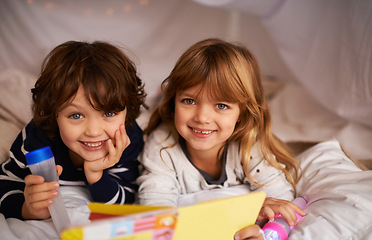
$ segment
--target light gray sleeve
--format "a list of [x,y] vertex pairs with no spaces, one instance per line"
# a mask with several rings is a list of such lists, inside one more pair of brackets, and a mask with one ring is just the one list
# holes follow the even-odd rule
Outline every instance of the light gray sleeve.
[[[278,169],[274,168],[265,161],[263,160],[251,170],[251,175],[262,185],[261,189],[266,193],[266,197],[270,197],[292,201],[294,198],[294,191],[292,186],[287,180],[284,173]],[[253,184],[253,188],[259,188],[254,185]],[[253,189],[251,190],[257,190]]]
[[176,206],[181,189],[177,180],[177,172],[176,174],[173,158],[166,149],[161,151],[162,147],[170,145],[169,141],[165,142],[163,141],[167,135],[163,134],[163,132],[155,131],[146,141],[144,150],[139,159],[144,168],[144,170],[140,177],[136,180],[139,185],[139,189],[138,193],[139,203],[144,205],[165,206]]
[[[291,184],[288,182],[284,173],[278,169],[272,166],[263,158],[262,154],[259,154],[256,147],[256,151],[253,151],[252,158],[250,165],[250,172],[253,177],[262,185],[261,189],[266,192],[266,197],[270,197],[292,201],[294,198],[294,190]],[[254,191],[260,188],[252,184],[252,190]]]

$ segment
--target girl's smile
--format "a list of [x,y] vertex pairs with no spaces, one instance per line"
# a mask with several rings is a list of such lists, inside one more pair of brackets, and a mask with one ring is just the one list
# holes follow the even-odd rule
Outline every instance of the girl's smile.
[[196,137],[205,138],[210,136],[215,132],[217,131],[213,130],[205,130],[189,127],[194,133]]
[[239,105],[236,103],[231,103],[220,101],[210,97],[209,93],[200,88],[200,86],[196,86],[180,92],[176,95],[175,106],[175,125],[178,132],[186,141],[186,145],[190,154],[192,155],[198,152],[199,154],[212,153],[217,157],[217,153],[234,131],[236,123],[239,117],[240,111]]

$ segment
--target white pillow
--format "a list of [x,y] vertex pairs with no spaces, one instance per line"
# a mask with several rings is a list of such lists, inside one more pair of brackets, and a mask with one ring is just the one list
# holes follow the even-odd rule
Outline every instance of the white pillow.
[[10,147],[17,135],[20,131],[21,129],[13,123],[5,121],[1,119],[0,120],[0,131],[1,135],[0,140],[0,163],[4,162],[5,161],[9,158],[9,153]]
[[31,120],[32,116],[31,104],[32,102],[31,94],[31,90],[37,78],[29,74],[16,69],[6,69],[0,72],[0,118],[13,123],[22,128]]
[[15,138],[22,128],[31,120],[32,116],[31,103],[32,103],[31,94],[31,90],[37,78],[16,69],[6,69],[0,72],[0,135],[1,133],[0,142],[0,163],[1,163],[9,158],[9,149]]
[[308,197],[309,203],[306,208],[307,216],[301,219],[298,226],[291,233],[289,239],[294,240],[299,239],[303,240],[324,239],[372,239],[372,170],[366,171],[360,170],[343,152],[338,141],[334,140],[330,140],[321,143],[307,150],[297,157],[301,164],[304,174],[298,185],[298,195]]

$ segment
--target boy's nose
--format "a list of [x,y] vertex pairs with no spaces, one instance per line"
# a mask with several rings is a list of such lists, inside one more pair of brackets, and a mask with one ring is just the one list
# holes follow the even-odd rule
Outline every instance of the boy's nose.
[[86,125],[85,134],[88,136],[92,136],[92,137],[101,135],[103,130],[101,125],[99,121],[95,120],[88,120]]

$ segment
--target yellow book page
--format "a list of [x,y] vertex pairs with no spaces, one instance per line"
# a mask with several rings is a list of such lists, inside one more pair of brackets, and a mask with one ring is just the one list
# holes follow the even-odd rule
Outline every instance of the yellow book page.
[[137,205],[133,204],[126,204],[122,205],[118,204],[107,204],[91,202],[88,206],[91,211],[91,212],[98,213],[117,215],[126,215],[142,213],[155,210],[171,208],[172,207],[158,206]]
[[265,198],[265,192],[254,192],[245,195],[209,201],[189,206],[181,207],[178,208],[178,217],[175,234],[172,240],[188,240],[195,239],[218,240],[232,240],[235,232],[246,226],[254,224],[258,215]]

